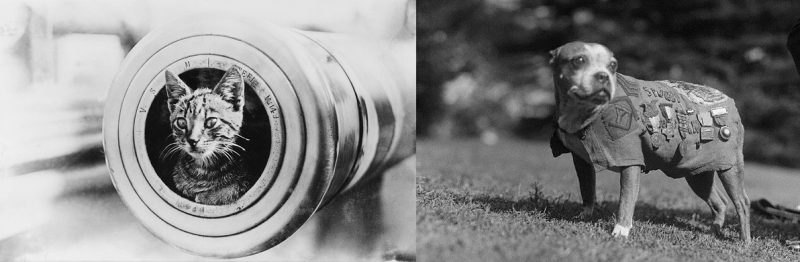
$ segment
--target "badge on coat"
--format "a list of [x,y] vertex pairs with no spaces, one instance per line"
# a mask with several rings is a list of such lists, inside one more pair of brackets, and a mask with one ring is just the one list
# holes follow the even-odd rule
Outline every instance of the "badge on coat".
[[670,103],[663,103],[659,105],[659,107],[664,118],[668,120],[668,121],[674,119],[676,113],[674,108],[672,104]]
[[728,127],[726,126],[722,126],[724,127],[721,127],[719,132],[720,138],[724,141],[725,141],[729,140],[732,134],[732,133]]
[[718,107],[720,108],[715,108],[710,111],[714,123],[718,126],[725,126],[727,125],[726,121],[727,115],[727,109],[723,107]]
[[715,136],[713,127],[702,127],[701,130],[700,136],[700,140],[704,142],[711,141],[713,141]]
[[612,100],[603,112],[602,119],[605,127],[612,140],[616,140],[632,132],[635,114],[632,103],[628,97],[617,97]]
[[697,114],[697,117],[700,123],[703,127],[709,127],[713,126],[713,121],[711,116],[709,112],[707,111],[702,111]]

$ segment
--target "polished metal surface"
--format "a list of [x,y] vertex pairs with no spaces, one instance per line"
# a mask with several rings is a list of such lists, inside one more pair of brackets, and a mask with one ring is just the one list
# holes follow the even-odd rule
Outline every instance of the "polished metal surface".
[[[125,60],[109,92],[103,123],[104,143],[107,161],[115,187],[128,207],[145,226],[159,238],[189,252],[207,256],[236,257],[256,253],[278,244],[294,232],[314,213],[339,194],[363,181],[382,174],[382,170],[414,153],[414,73],[403,72],[403,60],[392,53],[392,43],[373,39],[362,39],[336,34],[311,32],[223,19],[188,19],[192,22],[153,31],[134,47]],[[162,77],[165,70],[180,73],[199,68],[226,70],[234,65],[244,69],[246,83],[255,93],[267,113],[265,121],[269,123],[268,154],[257,157],[266,163],[254,186],[234,203],[218,206],[198,204],[175,193],[153,167],[147,148],[147,121],[157,96],[164,84]]]

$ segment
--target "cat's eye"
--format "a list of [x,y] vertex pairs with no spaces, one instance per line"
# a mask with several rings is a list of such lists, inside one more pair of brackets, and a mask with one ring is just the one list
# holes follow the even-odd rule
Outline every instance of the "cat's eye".
[[219,121],[217,118],[213,117],[209,118],[205,121],[205,127],[208,128],[212,128],[217,126]]
[[178,128],[185,129],[187,126],[186,120],[183,118],[177,118],[174,123]]
[[570,61],[573,67],[578,68],[582,66],[586,63],[586,58],[583,56],[579,56],[572,58]]

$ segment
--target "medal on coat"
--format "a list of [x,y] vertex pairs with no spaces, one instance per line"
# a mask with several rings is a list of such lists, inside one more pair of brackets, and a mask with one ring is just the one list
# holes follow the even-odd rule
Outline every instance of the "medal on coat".
[[710,111],[714,123],[718,126],[724,126],[728,125],[726,123],[727,109],[723,107],[718,107],[720,108],[715,108]]
[[703,111],[698,113],[697,117],[700,123],[703,127],[709,127],[713,126],[713,121],[711,116],[709,112],[707,111]]
[[712,127],[702,127],[701,130],[700,136],[700,140],[704,142],[713,141],[714,139],[714,128]]

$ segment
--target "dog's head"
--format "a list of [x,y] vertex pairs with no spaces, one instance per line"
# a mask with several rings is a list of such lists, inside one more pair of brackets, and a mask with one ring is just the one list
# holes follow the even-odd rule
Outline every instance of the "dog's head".
[[617,61],[610,50],[604,46],[596,43],[571,42],[551,51],[552,58],[551,62],[554,72],[556,91],[562,99],[569,99],[590,106],[603,105],[615,96]]
[[616,85],[616,79],[617,61],[610,50],[602,45],[593,43],[575,42],[570,42],[550,52],[552,56],[550,63],[553,69],[556,98],[558,105],[558,125],[570,132],[576,132],[587,125],[597,117],[597,113],[601,111],[615,95]]

